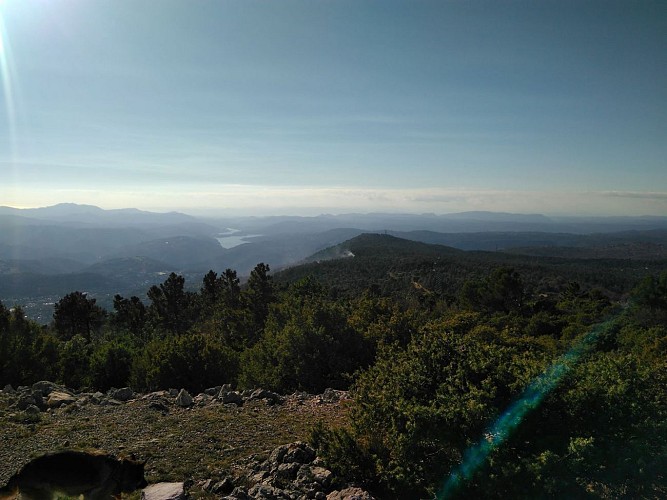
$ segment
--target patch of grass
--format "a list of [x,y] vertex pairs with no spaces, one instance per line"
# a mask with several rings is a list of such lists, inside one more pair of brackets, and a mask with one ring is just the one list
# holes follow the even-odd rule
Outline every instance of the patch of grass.
[[166,416],[148,407],[149,402],[141,401],[116,407],[83,406],[77,412],[69,413],[59,410],[44,416],[44,420],[34,425],[35,431],[31,432],[27,425],[12,421],[0,413],[0,440],[3,444],[0,454],[0,462],[16,464],[16,469],[0,467],[0,484],[4,484],[12,473],[32,458],[41,454],[63,449],[100,449],[118,456],[134,455],[139,460],[146,460],[146,478],[149,482],[195,480],[215,478],[228,474],[239,474],[245,459],[251,456],[266,457],[275,446],[299,440],[307,441],[313,426],[319,419],[335,425],[344,421],[347,414],[347,405],[319,404],[313,400],[302,402],[288,400],[286,404],[271,406],[262,401],[247,402],[243,407],[215,404],[187,409],[172,406]]
[[11,420],[17,423],[29,425],[39,424],[42,420],[42,417],[40,413],[34,413],[18,412],[20,413],[11,414],[10,417]]

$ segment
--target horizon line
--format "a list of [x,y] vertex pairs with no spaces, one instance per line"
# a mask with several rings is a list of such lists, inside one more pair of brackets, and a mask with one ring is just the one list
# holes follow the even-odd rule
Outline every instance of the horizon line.
[[[7,209],[19,211],[47,210],[52,208],[69,206],[78,207],[87,207],[100,210],[105,212],[134,211],[160,215],[179,214],[197,218],[213,218],[240,217],[259,218],[282,217],[316,218],[326,216],[334,217],[358,215],[363,216],[375,215],[382,216],[421,216],[442,217],[477,214],[484,215],[501,215],[560,219],[579,218],[583,219],[626,218],[640,219],[645,218],[667,218],[667,215],[653,214],[647,213],[638,215],[602,214],[557,214],[546,212],[526,212],[499,210],[464,210],[448,212],[420,211],[386,211],[380,210],[362,211],[352,208],[348,211],[336,211],[329,209],[323,209],[314,215],[287,213],[257,213],[245,212],[240,209],[218,208],[196,208],[192,207],[180,208],[142,208],[129,206],[108,208],[95,204],[74,202],[60,202],[55,204],[36,206],[22,206],[0,205],[0,209]],[[309,207],[293,207],[302,211],[307,212]]]

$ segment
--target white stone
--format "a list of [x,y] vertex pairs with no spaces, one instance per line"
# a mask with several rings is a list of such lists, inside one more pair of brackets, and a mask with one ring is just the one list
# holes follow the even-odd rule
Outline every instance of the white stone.
[[185,499],[184,483],[180,482],[181,483],[158,483],[149,486],[142,491],[142,500],[180,500]]

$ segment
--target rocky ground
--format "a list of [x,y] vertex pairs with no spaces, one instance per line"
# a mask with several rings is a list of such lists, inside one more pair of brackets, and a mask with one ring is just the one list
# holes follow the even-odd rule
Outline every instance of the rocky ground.
[[137,394],[128,388],[110,390],[106,393],[76,392],[49,382],[39,382],[31,387],[5,388],[0,394],[0,485],[5,484],[9,478],[30,460],[41,454],[68,449],[85,450],[102,450],[117,456],[133,456],[138,460],[146,460],[146,479],[151,484],[166,482],[183,483],[191,498],[370,498],[366,492],[338,482],[305,443],[314,424],[321,420],[331,424],[344,424],[349,402],[347,392],[330,390],[320,395],[300,393],[281,395],[262,390],[237,392],[226,386],[215,387],[193,397],[183,390],[160,391],[148,394]]

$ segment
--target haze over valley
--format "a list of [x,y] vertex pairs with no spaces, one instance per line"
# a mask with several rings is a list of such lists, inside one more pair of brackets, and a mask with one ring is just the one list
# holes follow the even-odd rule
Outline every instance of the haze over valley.
[[[219,273],[229,268],[246,277],[259,261],[268,264],[274,272],[304,262],[318,252],[365,233],[383,233],[406,239],[456,248],[538,256],[659,260],[667,258],[667,217],[553,217],[504,213],[474,212],[441,215],[427,214],[349,214],[302,217],[291,216],[214,218],[196,217],[177,212],[159,213],[132,209],[106,210],[87,205],[62,204],[38,209],[15,209],[0,206],[0,301],[9,305],[20,304],[31,317],[46,323],[50,321],[54,302],[72,290],[85,291],[110,310],[114,294],[144,296],[148,288],[163,281],[172,272],[184,275],[189,286],[196,288],[206,272],[213,270]],[[220,239],[231,233],[235,240],[221,243]]]

